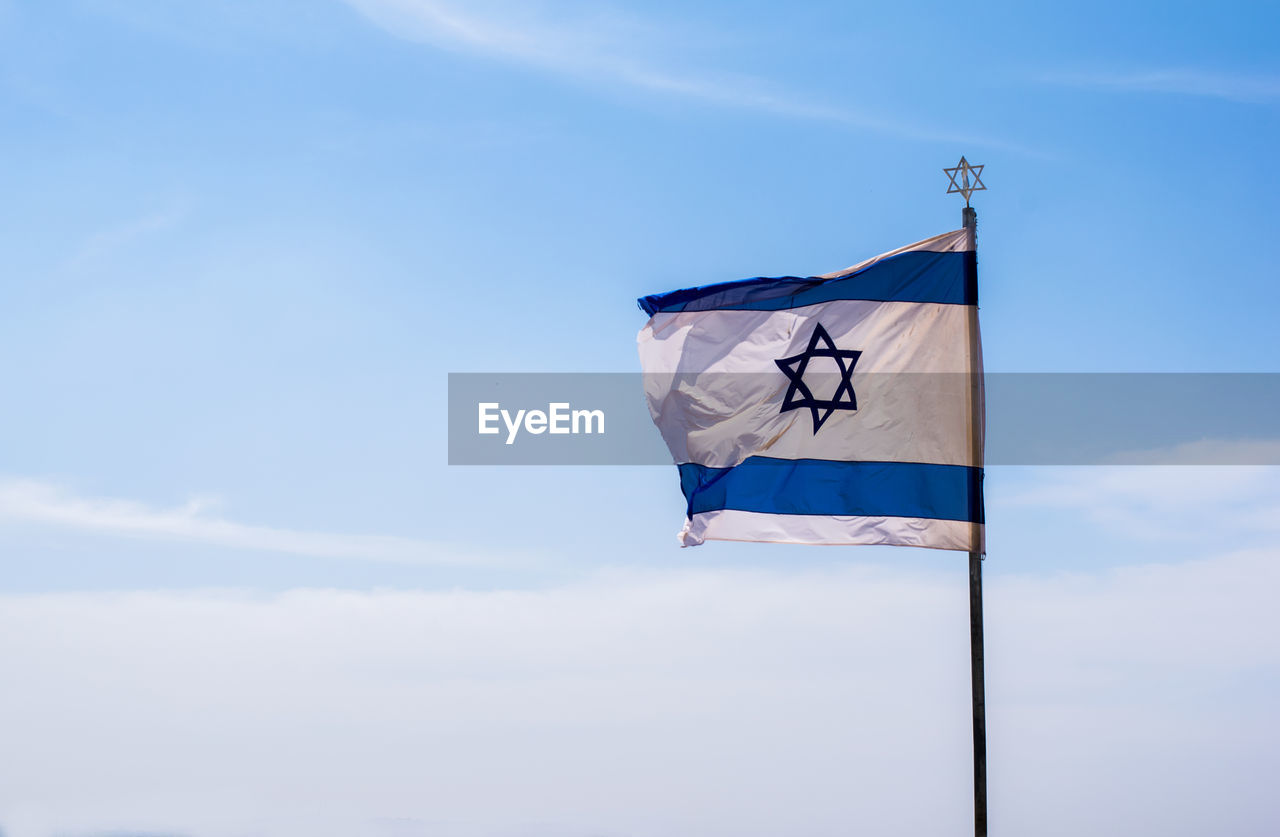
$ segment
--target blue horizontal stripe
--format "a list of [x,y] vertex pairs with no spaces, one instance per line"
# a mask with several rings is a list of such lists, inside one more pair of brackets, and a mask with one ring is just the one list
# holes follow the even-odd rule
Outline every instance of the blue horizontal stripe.
[[910,251],[884,259],[848,276],[833,279],[789,277],[767,278],[761,277],[674,291],[640,298],[637,303],[649,316],[661,312],[726,310],[780,310],[838,300],[865,300],[977,305],[976,255],[973,251],[949,252]]
[[792,460],[752,456],[737,466],[716,468],[695,464],[679,465],[682,489],[688,502],[688,515],[725,509],[777,514],[904,517],[984,522],[981,468],[951,465],[893,462],[856,462],[807,459]]

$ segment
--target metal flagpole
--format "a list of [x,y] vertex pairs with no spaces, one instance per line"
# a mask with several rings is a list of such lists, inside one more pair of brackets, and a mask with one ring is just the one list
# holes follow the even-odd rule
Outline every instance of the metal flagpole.
[[974,807],[975,837],[987,837],[986,758],[983,613],[982,594],[982,555],[977,552],[969,552],[969,588],[973,738],[974,774]]
[[[974,780],[974,837],[987,837],[986,738],[982,581],[983,545],[979,525],[975,523],[974,540],[977,550],[969,552],[969,594]],[[970,431],[972,460],[976,468],[982,463],[983,441],[981,433],[982,396],[979,378],[981,368],[976,291],[976,211],[968,204],[972,192],[986,189],[980,178],[983,166],[971,166],[963,156],[956,167],[944,170],[952,180],[947,193],[959,192],[966,198],[966,205],[962,211],[962,228],[969,230],[974,248],[974,300],[969,312],[968,327],[970,358]]]

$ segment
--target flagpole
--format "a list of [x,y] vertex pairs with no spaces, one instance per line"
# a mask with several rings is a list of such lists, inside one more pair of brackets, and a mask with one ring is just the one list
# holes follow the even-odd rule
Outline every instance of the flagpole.
[[[987,837],[986,739],[984,656],[983,606],[982,598],[982,551],[969,551],[969,595],[974,777],[974,821],[975,837]],[[981,467],[983,446],[981,433],[982,395],[978,377],[981,373],[976,298],[970,310],[968,325],[971,382],[970,431],[974,467]],[[974,247],[976,261],[976,211],[966,203],[962,215],[962,227],[970,231]],[[975,523],[975,542],[980,550],[985,549]]]

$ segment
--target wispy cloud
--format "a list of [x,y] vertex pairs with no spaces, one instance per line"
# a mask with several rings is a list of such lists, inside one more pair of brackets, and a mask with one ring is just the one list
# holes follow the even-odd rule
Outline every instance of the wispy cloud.
[[1280,100],[1280,74],[1232,74],[1188,68],[1165,68],[1128,71],[1103,71],[1054,73],[1043,76],[1042,81],[1067,86],[1106,89],[1128,92],[1142,92],[1207,97],[1245,103],[1270,103]]
[[180,224],[188,214],[185,208],[174,206],[122,221],[95,231],[86,238],[67,260],[66,267],[75,270],[91,265],[121,249],[152,236],[172,229]]
[[158,508],[131,500],[80,496],[49,482],[19,479],[0,479],[0,519],[124,537],[194,542],[235,549],[266,551],[313,557],[350,558],[411,564],[476,563],[479,558],[416,539],[383,535],[346,534],[282,528],[236,522],[212,513],[218,503],[210,498],[196,498],[176,507]]
[[501,2],[474,3],[463,6],[437,0],[345,0],[372,21],[395,36],[448,49],[471,52],[536,67],[553,72],[645,90],[712,101],[726,105],[750,107],[823,118],[851,117],[842,111],[799,102],[757,79],[742,76],[718,78],[689,71],[677,72],[661,67],[645,53],[654,52],[653,42],[662,38],[658,28],[637,18],[596,10],[555,13],[544,4],[525,4]]
[[861,109],[825,104],[753,76],[675,67],[679,63],[666,56],[672,36],[656,23],[596,6],[498,1],[459,3],[442,0],[344,0],[371,21],[397,37],[448,49],[469,52],[533,67],[592,83],[682,97],[724,106],[828,122],[923,141],[956,142],[1025,151],[1008,143],[921,125]]
[[1221,541],[1227,532],[1234,543],[1246,543],[1253,539],[1271,542],[1280,530],[1280,468],[1272,466],[1163,465],[1159,466],[1086,466],[1037,469],[1037,482],[1015,495],[1001,500],[1012,506],[1033,506],[1080,513],[1114,531],[1155,542],[1184,541],[1197,537]]

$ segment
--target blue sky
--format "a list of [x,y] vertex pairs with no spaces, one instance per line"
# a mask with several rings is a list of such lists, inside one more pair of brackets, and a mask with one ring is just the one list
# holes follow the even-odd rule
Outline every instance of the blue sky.
[[[967,699],[963,650],[929,597],[963,580],[963,556],[913,551],[674,546],[682,509],[673,468],[449,468],[445,463],[445,376],[462,371],[635,371],[636,296],[741,276],[822,273],[957,226],[960,206],[941,171],[962,155],[987,166],[977,206],[985,361],[991,371],[1277,372],[1275,235],[1280,135],[1279,9],[1255,3],[978,4],[441,2],[430,0],[87,1],[0,4],[0,288],[0,567],[10,666],[34,665],[10,708],[30,721],[21,754],[102,752],[127,742],[150,754],[129,777],[155,783],[174,754],[195,753],[241,777],[221,807],[197,778],[133,798],[91,757],[78,770],[103,798],[72,791],[46,769],[0,793],[0,826],[9,837],[144,829],[166,833],[310,833],[297,792],[243,772],[245,751],[180,736],[178,751],[135,710],[202,626],[285,656],[323,610],[341,616],[400,595],[367,641],[439,627],[468,641],[481,623],[543,661],[579,653],[581,668],[551,691],[482,630],[469,683],[504,682],[529,700],[589,701],[590,683],[623,683],[615,658],[573,639],[598,629],[618,649],[663,656],[643,637],[648,609],[699,631],[679,601],[715,612],[720,578],[729,627],[695,643],[715,664],[652,668],[651,690],[682,689],[713,718],[743,678],[776,670],[855,699],[864,682],[830,662],[844,647],[880,678],[930,677],[937,703],[885,722],[906,730]],[[1272,832],[1276,823],[1246,779],[1274,763],[1277,644],[1240,638],[1280,635],[1273,615],[1235,605],[1274,564],[1280,481],[1270,469],[1003,469],[989,472],[993,751],[1021,769],[1061,747],[1055,796],[1094,799],[1120,834],[1142,800],[1169,805],[1170,789],[1143,771],[1181,749],[1230,765],[1238,834]],[[569,796],[521,797],[517,770],[496,785],[524,801],[487,806],[480,763],[464,769],[450,808],[337,774],[314,777],[311,787],[351,789],[344,821],[367,833],[729,833],[809,805],[808,834],[837,828],[842,797],[819,770],[795,796],[740,822],[731,802],[773,775],[725,772],[736,730],[785,731],[799,706],[772,686],[757,693],[759,717],[726,715],[680,774],[691,785],[714,778],[707,801],[648,817],[644,775],[590,780],[609,803],[576,811]],[[387,682],[351,697],[362,718],[390,701],[404,714],[372,737],[337,732],[338,705],[317,708],[313,729],[340,751],[413,729],[446,752],[530,764],[551,738],[589,754],[591,737],[637,748],[671,717],[621,708],[582,720],[528,716],[477,686],[456,696],[461,727],[414,715],[395,665],[415,672],[445,646],[390,645],[371,675]],[[354,640],[302,676],[278,681],[278,716],[222,710],[217,688],[170,694],[169,708],[203,712],[235,737],[285,729],[290,700],[338,685],[364,655]],[[961,649],[928,675],[905,638],[882,654],[822,591],[834,585],[856,601],[921,606],[921,646]],[[1085,779],[1092,764],[1068,742],[1079,729],[1110,733],[1118,753],[1148,752],[1128,802]],[[99,724],[67,725],[50,696],[80,693],[106,659],[121,665],[98,684],[122,707],[118,741]],[[1104,706],[1060,685],[1023,633],[1032,630],[1083,683],[1106,667]],[[1031,789],[999,784],[993,755],[993,822],[1032,824]],[[837,765],[816,729],[771,743],[784,762]],[[1071,606],[1116,620],[1116,658],[1106,637],[1055,645],[1080,629]],[[935,790],[963,809],[966,755],[939,764]],[[1220,643],[1169,653],[1189,606]],[[1180,800],[1162,831],[1192,834],[1211,812]],[[228,689],[246,700],[273,669],[264,660]],[[1001,590],[1042,602],[1056,623],[999,600]],[[550,771],[565,787],[591,779],[568,756]],[[913,825],[959,835],[968,819],[941,814]],[[1167,731],[1222,722],[1221,734],[1188,742]],[[518,638],[541,613],[552,626],[545,641]],[[234,647],[205,648],[235,681]],[[963,712],[937,733],[962,749]],[[525,604],[528,622],[505,623],[507,596]],[[781,601],[831,616],[790,622]],[[445,761],[387,775],[450,775]],[[176,624],[171,646],[132,643]],[[1190,595],[1207,578],[1227,579],[1206,602]],[[759,660],[732,650],[781,636]],[[1001,667],[1043,670],[1044,679],[1023,684]],[[612,607],[625,616],[602,628],[592,614]],[[686,745],[708,727],[684,717]],[[1200,688],[1207,681],[1237,683],[1225,696]],[[1145,727],[1158,700],[1169,726]],[[839,701],[812,710],[837,724]],[[251,803],[253,781],[278,790]],[[467,693],[493,711],[469,715]],[[95,636],[120,642],[103,656]]]

